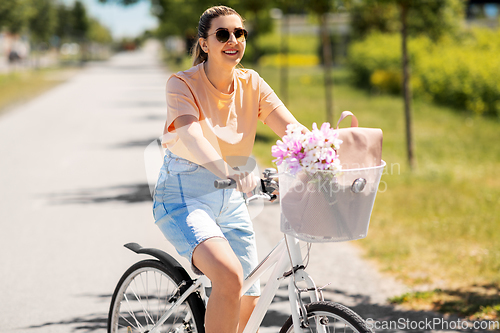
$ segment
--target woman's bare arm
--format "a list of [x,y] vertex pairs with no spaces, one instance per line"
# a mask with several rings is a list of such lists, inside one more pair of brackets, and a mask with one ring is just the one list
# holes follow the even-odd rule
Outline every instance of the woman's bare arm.
[[179,117],[174,120],[174,126],[179,137],[179,138],[189,150],[197,159],[199,163],[220,178],[226,178],[229,174],[229,170],[232,170],[228,164],[221,158],[215,149],[204,136],[200,125],[196,117],[189,115],[185,115]]
[[309,131],[306,127],[299,123],[286,107],[283,104],[270,113],[265,120],[265,122],[281,139],[286,133],[286,128],[288,124],[296,124],[302,127],[302,132],[305,133]]
[[239,173],[234,170],[221,158],[216,150],[204,136],[201,126],[196,117],[189,115],[185,115],[179,117],[174,120],[174,126],[180,139],[189,150],[197,159],[201,165],[222,179],[232,178],[237,181],[238,190],[245,192],[249,192],[257,186],[257,182],[251,173]]

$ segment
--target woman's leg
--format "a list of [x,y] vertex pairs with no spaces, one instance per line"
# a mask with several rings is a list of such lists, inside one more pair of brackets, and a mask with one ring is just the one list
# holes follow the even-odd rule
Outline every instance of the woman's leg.
[[252,313],[252,312],[256,305],[259,298],[258,296],[248,296],[244,295],[241,299],[239,326],[238,327],[238,333],[242,333],[244,329]]
[[236,333],[240,315],[240,297],[242,289],[243,277],[243,271],[240,263],[227,241],[223,238],[215,237],[207,240],[198,245],[194,250],[192,259],[194,265],[210,279],[212,284],[212,289],[206,311],[205,326],[206,333]]

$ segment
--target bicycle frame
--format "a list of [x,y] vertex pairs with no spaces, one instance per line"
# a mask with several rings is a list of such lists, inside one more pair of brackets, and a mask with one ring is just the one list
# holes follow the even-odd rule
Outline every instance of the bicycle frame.
[[275,266],[273,271],[245,328],[243,333],[256,333],[280,285],[280,280],[284,278],[288,268],[293,267],[290,273],[291,278],[288,285],[289,300],[291,307],[292,318],[295,329],[295,333],[302,333],[301,322],[299,316],[299,297],[298,292],[295,286],[296,282],[304,281],[308,288],[311,300],[318,301],[319,297],[315,283],[312,279],[304,270],[300,246],[297,239],[291,236],[286,235],[280,242],[246,279],[243,284],[243,293],[271,267]]
[[[293,277],[289,280],[288,287],[289,299],[291,307],[291,311],[294,328],[295,333],[302,333],[301,324],[301,320],[299,316],[301,304],[299,293],[296,287],[296,283],[302,281],[306,283],[311,301],[319,301],[320,297],[315,284],[312,279],[304,270],[303,263],[299,241],[295,238],[291,236],[286,235],[276,246],[249,275],[243,283],[243,288],[242,295],[270,268],[274,266],[272,273],[246,326],[243,333],[256,333],[279,287],[281,280],[287,277]],[[209,284],[209,279],[205,276],[201,276],[180,296],[167,312],[163,314],[156,324],[150,331],[150,333],[155,333],[160,326],[165,322],[177,306],[178,306],[188,298],[191,293],[199,290],[205,300],[205,289]]]

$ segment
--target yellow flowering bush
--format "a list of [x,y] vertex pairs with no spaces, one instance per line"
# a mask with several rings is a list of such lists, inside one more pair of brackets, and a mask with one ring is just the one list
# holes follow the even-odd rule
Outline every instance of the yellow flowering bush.
[[[500,116],[500,35],[499,31],[475,28],[471,30],[458,41],[444,38],[436,44],[425,37],[411,38],[408,45],[410,57],[413,93],[417,96],[423,96],[454,107],[468,110],[478,114],[493,114]],[[401,37],[397,34],[374,34],[363,40],[352,44],[349,50],[348,63],[352,71],[357,84],[371,87],[383,92],[400,92],[402,74],[401,57]]]
[[[311,67],[319,65],[319,59],[316,55],[312,54],[289,54],[287,58],[288,66],[293,67]],[[260,58],[259,63],[262,66],[271,66],[278,67],[282,64],[283,60],[282,56],[279,54],[271,54],[269,55],[265,55]]]

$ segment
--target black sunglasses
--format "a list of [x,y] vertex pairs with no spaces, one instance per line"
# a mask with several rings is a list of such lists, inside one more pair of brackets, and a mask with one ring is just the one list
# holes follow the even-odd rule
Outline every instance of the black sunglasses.
[[[220,28],[214,33],[207,36],[207,38],[210,36],[215,34],[218,41],[222,43],[226,43],[229,39],[230,38],[230,34],[229,30],[224,28]],[[242,28],[238,28],[233,31],[233,33],[235,37],[238,42],[242,42],[246,41],[247,37],[247,33],[248,34],[246,30]]]

